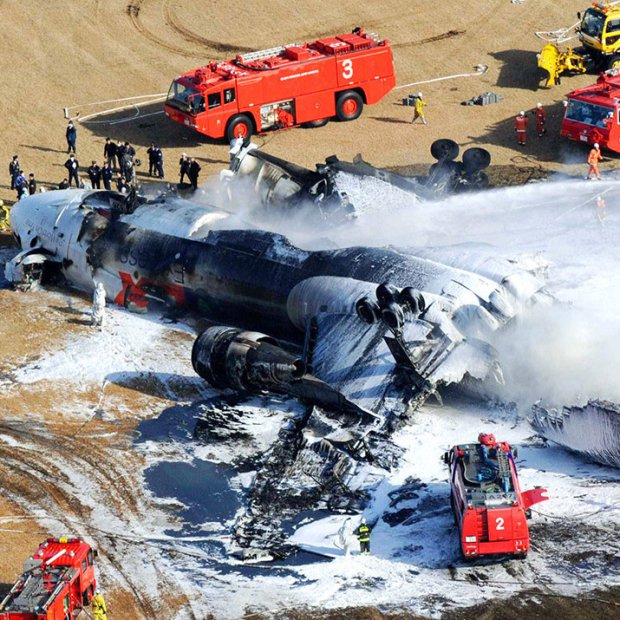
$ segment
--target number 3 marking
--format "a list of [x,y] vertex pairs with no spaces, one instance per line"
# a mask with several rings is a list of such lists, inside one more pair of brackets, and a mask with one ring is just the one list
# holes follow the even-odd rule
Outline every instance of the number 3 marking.
[[343,69],[342,76],[344,79],[348,79],[352,78],[353,74],[352,60],[348,59],[343,61],[342,66]]
[[503,530],[505,529],[504,524],[504,519],[501,517],[497,517],[496,520],[496,530]]

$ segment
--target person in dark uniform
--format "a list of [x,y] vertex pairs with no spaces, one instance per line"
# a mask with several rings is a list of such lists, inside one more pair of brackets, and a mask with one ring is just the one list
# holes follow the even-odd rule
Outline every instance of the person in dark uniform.
[[97,165],[95,160],[93,160],[90,167],[87,170],[88,175],[93,189],[101,189],[101,168]]
[[116,156],[117,146],[108,136],[105,141],[104,150],[104,163],[107,163],[111,168],[116,168],[116,164],[115,160]]
[[80,188],[79,187],[79,178],[78,174],[79,168],[79,162],[75,158],[73,152],[63,166],[68,169],[69,186],[71,186],[72,180],[75,180],[76,187]]
[[121,141],[118,141],[116,145],[116,156],[118,164],[118,169],[120,173],[124,175],[123,166],[124,157],[126,153],[126,148]]
[[129,191],[129,187],[124,177],[121,173],[118,173],[117,176],[116,181],[117,189],[119,192],[127,194]]
[[64,190],[69,188],[69,183],[66,177],[59,183],[58,188],[60,190]]
[[151,143],[149,149],[148,147],[147,152],[149,159],[149,175],[150,177],[154,176],[156,170],[157,160],[157,149],[154,143]]
[[103,181],[104,188],[107,190],[111,190],[111,183],[113,176],[113,171],[112,167],[108,161],[104,166],[101,171],[101,177]]
[[367,525],[366,520],[363,516],[360,523],[355,532],[358,540],[360,544],[360,554],[364,554],[366,555],[370,554],[370,538],[371,528]]
[[189,180],[189,171],[190,161],[186,153],[182,153],[182,155],[179,161],[180,171],[180,179],[179,184],[183,184],[184,176],[185,178],[186,174]]
[[189,166],[188,175],[192,187],[195,191],[197,188],[198,179],[201,167],[195,159],[191,157]]
[[13,190],[15,189],[15,180],[17,176],[21,173],[21,168],[18,159],[18,155],[13,155],[12,160],[9,165],[9,172],[11,179],[11,185],[10,189]]
[[[126,141],[121,147],[120,168],[121,172],[128,182],[132,182],[135,174],[133,163],[134,164],[133,159],[136,153],[135,149]],[[118,148],[117,153],[118,155]]]
[[17,201],[25,194],[27,194],[28,182],[21,171],[15,178],[14,188],[16,192],[17,196]]
[[37,184],[36,181],[34,173],[30,173],[29,176],[28,183],[28,187],[29,195],[32,195],[36,193]]
[[67,153],[72,153],[70,152],[76,153],[76,144],[77,132],[75,127],[72,121],[69,121],[66,131],[66,139],[68,147]]
[[136,153],[135,149],[134,147],[130,145],[130,143],[126,141],[124,144],[124,148],[126,153],[133,159],[135,157]]
[[160,147],[156,147],[155,155],[156,159],[156,166],[158,177],[162,180],[164,176],[163,163],[163,153]]

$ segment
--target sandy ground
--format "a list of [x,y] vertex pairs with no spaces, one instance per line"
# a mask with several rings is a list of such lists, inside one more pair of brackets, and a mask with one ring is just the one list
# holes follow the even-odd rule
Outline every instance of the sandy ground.
[[[187,3],[176,0],[97,0],[49,2],[2,0],[3,33],[0,58],[5,94],[0,103],[3,121],[0,159],[7,166],[13,153],[19,154],[25,172],[34,172],[41,184],[58,183],[64,175],[65,148],[63,107],[80,116],[119,105],[115,103],[93,106],[85,104],[127,97],[166,92],[174,75],[214,58],[221,59],[245,51],[347,31],[358,23],[388,39],[393,45],[398,85],[469,72],[480,62],[490,67],[483,76],[435,82],[397,89],[377,105],[368,108],[356,123],[332,123],[321,129],[295,128],[257,138],[272,153],[310,167],[335,152],[345,160],[360,152],[375,165],[393,167],[432,163],[428,147],[438,137],[451,137],[465,148],[472,145],[489,147],[495,164],[580,172],[585,168],[560,162],[586,160],[583,148],[561,142],[557,133],[562,112],[561,100],[568,90],[592,82],[591,75],[566,78],[561,86],[541,90],[535,54],[543,43],[532,33],[570,25],[583,2],[572,0],[561,3],[539,0],[513,4],[507,0],[463,0],[456,9],[452,3],[385,1],[379,11],[375,2],[344,0],[332,6],[317,0],[310,0],[290,11],[290,3],[273,0],[256,5],[235,0],[225,3],[207,2]],[[203,166],[203,176],[227,165],[227,146],[215,143],[166,119],[158,103],[141,108],[140,118],[118,123],[78,124],[78,159],[84,169],[95,159],[101,162],[105,136],[132,141],[145,161],[148,145],[154,140],[164,148],[166,179],[176,181],[178,157],[184,151],[196,156]],[[528,146],[519,151],[514,139],[513,116],[521,109],[532,109],[541,100],[549,111],[548,136],[539,140],[532,129]],[[421,89],[428,103],[428,126],[410,126],[411,109],[400,104],[403,95]],[[501,103],[487,106],[461,106],[461,102],[488,90],[503,95]],[[7,170],[0,186],[0,198],[12,200]],[[133,117],[137,113],[132,109],[114,116],[116,121]]]
[[[472,145],[488,147],[503,179],[514,173],[520,180],[549,169],[575,174],[584,171],[585,150],[559,142],[558,130],[565,92],[593,81],[591,76],[570,77],[553,89],[540,89],[535,54],[542,44],[532,33],[573,24],[575,12],[586,7],[583,0],[527,0],[521,5],[505,0],[463,0],[459,2],[342,0],[333,4],[312,0],[294,6],[281,0],[250,3],[237,0],[186,3],[179,0],[0,0],[3,33],[0,39],[0,69],[2,76],[0,160],[6,168],[0,180],[0,198],[12,203],[7,166],[13,153],[18,153],[25,173],[34,172],[40,184],[58,183],[64,175],[65,149],[63,107],[84,115],[116,104],[86,105],[95,102],[166,91],[173,76],[214,58],[221,59],[244,51],[348,31],[357,24],[379,33],[393,44],[398,83],[402,85],[471,71],[478,62],[489,65],[487,74],[408,87],[393,92],[354,123],[331,123],[322,129],[295,129],[262,135],[256,140],[271,153],[310,167],[333,153],[346,160],[360,152],[373,164],[407,170],[432,163],[428,147],[435,139],[449,136],[465,148]],[[4,591],[18,575],[23,561],[47,535],[58,530],[53,521],[109,546],[101,549],[112,618],[171,618],[187,597],[151,565],[160,590],[158,596],[136,591],[133,577],[122,572],[122,545],[94,531],[78,531],[93,507],[79,503],[73,488],[79,481],[57,465],[56,453],[100,489],[99,501],[120,518],[126,511],[139,516],[149,499],[135,494],[142,463],[131,447],[132,432],[140,421],[170,402],[156,387],[138,390],[115,384],[106,390],[106,419],[96,416],[101,386],[87,385],[68,391],[64,383],[35,383],[15,389],[10,373],[50,351],[59,338],[88,329],[83,322],[88,302],[72,293],[38,294],[17,298],[6,290],[0,292],[0,379],[4,388],[0,396],[0,468],[3,490],[0,505],[0,586]],[[165,119],[159,104],[142,108],[140,117],[121,123],[78,124],[78,158],[85,169],[93,158],[101,162],[105,136],[131,141],[144,161],[151,140],[163,147],[167,180],[176,181],[179,153],[188,152],[203,164],[203,177],[227,165],[228,149]],[[532,130],[527,147],[517,150],[512,123],[516,111],[533,108],[540,100],[548,109],[548,136],[538,140]],[[428,126],[410,125],[411,109],[400,105],[401,96],[421,89],[428,103]],[[500,103],[484,107],[464,107],[460,102],[489,90],[505,97]],[[382,617],[370,609],[354,617]],[[114,117],[119,121],[136,113],[131,109]],[[478,617],[508,617],[499,612]],[[68,408],[82,415],[65,416]]]

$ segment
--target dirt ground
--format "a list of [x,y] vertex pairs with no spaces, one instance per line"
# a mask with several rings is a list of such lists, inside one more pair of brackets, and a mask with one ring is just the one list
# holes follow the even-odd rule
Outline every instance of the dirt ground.
[[[566,92],[594,81],[592,76],[569,77],[552,89],[541,88],[535,55],[542,45],[533,32],[572,25],[586,0],[525,0],[521,5],[505,0],[465,0],[440,3],[428,0],[342,0],[336,3],[311,0],[293,6],[283,0],[266,0],[260,3],[207,0],[189,3],[178,0],[0,0],[3,33],[0,39],[0,71],[2,76],[0,160],[6,168],[0,179],[0,197],[10,204],[15,200],[9,185],[8,162],[16,152],[26,173],[34,172],[40,185],[57,184],[65,175],[66,146],[63,107],[82,116],[116,106],[119,102],[88,104],[166,91],[177,73],[241,52],[346,32],[359,25],[388,39],[393,46],[399,88],[353,123],[331,123],[320,129],[297,128],[257,137],[257,143],[271,153],[311,168],[332,153],[349,160],[358,152],[375,165],[411,172],[432,163],[429,147],[436,138],[451,137],[463,147],[484,146],[493,156],[492,183],[521,182],[554,170],[576,175],[585,172],[583,147],[561,143],[558,132]],[[106,396],[107,407],[124,412],[111,422],[93,417],[85,434],[82,420],[62,415],[65,407],[95,408],[100,394],[91,385],[67,394],[64,386],[38,383],[16,389],[10,373],[27,361],[43,356],[60,334],[87,329],[80,318],[88,303],[73,293],[19,297],[0,290],[0,312],[3,318],[0,342],[0,434],[11,439],[0,443],[0,474],[3,490],[0,500],[0,590],[5,591],[20,572],[22,562],[49,533],[23,507],[28,504],[71,527],[88,516],[89,507],[77,504],[63,471],[54,466],[57,451],[100,486],[102,502],[109,502],[120,517],[126,510],[138,515],[147,499],[135,495],[140,459],[131,449],[131,434],[143,416],[167,404],[165,396],[112,385]],[[179,155],[185,151],[202,163],[202,179],[228,165],[228,148],[167,120],[158,103],[114,115],[115,122],[78,123],[77,156],[84,170],[94,158],[101,163],[105,136],[132,142],[144,162],[148,145],[153,141],[163,147],[166,180],[177,181]],[[114,585],[107,587],[112,619],[171,618],[184,601],[162,574],[157,576],[168,595],[156,602],[135,589],[131,575],[124,575],[118,552],[101,548],[116,569]],[[512,122],[519,109],[530,110],[541,100],[548,112],[548,135],[538,140],[531,121],[527,147],[517,147]],[[409,124],[413,110],[400,104],[403,95],[421,90],[428,103],[427,126]],[[512,603],[464,613],[458,617],[516,618]],[[487,90],[502,94],[502,102],[484,107],[460,105],[464,101]],[[566,615],[566,604],[547,598],[542,604],[546,617],[591,617]],[[472,72],[475,64],[489,65],[484,75],[404,86],[445,76]],[[386,617],[371,609],[323,617]],[[114,546],[92,530],[82,533]],[[603,171],[615,166],[613,159],[602,166]],[[36,420],[25,419],[35,409]]]

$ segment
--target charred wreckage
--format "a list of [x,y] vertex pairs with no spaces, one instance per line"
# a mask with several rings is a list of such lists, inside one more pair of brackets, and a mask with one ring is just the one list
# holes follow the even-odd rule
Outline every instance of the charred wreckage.
[[[300,511],[318,507],[357,511],[400,452],[388,438],[431,395],[437,395],[441,386],[468,381],[502,381],[502,374],[488,339],[526,306],[550,301],[542,275],[528,264],[496,257],[489,246],[469,246],[465,252],[450,252],[443,248],[381,248],[359,247],[314,251],[297,248],[281,235],[260,230],[222,208],[209,207],[167,193],[148,200],[107,191],[61,190],[23,198],[11,211],[11,228],[22,250],[5,266],[6,279],[27,289],[52,273],[76,288],[91,291],[101,281],[110,300],[129,309],[144,310],[160,304],[192,310],[214,323],[195,340],[191,359],[196,372],[214,387],[243,393],[278,394],[299,398],[308,407],[282,427],[275,443],[257,459],[260,466],[249,494],[247,511],[235,525],[235,539],[246,556],[253,549],[270,549],[272,555],[287,553],[286,537],[277,526]],[[301,194],[319,196],[332,172],[309,172],[250,148],[236,168],[252,172],[256,191],[275,201]],[[438,165],[455,160],[455,150],[444,140]],[[471,157],[479,170],[487,159],[473,148],[474,154],[464,157],[463,169]],[[394,184],[396,176],[373,168],[373,175]],[[218,404],[203,406],[204,419],[217,415]],[[326,164],[333,171],[356,167],[334,161]],[[372,167],[357,164],[357,173],[364,174]],[[319,202],[329,201],[328,191]]]

